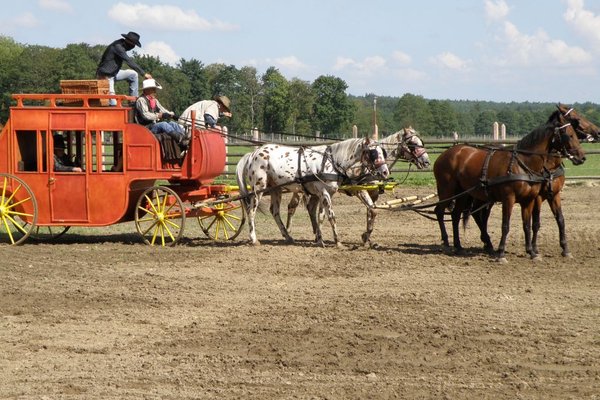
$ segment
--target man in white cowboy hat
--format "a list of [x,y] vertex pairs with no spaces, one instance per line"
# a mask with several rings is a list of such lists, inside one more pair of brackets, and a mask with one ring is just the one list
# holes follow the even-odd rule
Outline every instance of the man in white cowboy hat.
[[182,125],[187,126],[191,126],[191,112],[196,111],[196,126],[203,128],[208,127],[215,128],[218,120],[221,116],[232,117],[231,108],[231,102],[227,96],[220,95],[216,95],[213,100],[203,100],[195,103],[188,107],[180,116],[178,122]]
[[156,135],[164,133],[171,137],[178,143],[184,147],[188,144],[182,127],[177,122],[173,121],[174,113],[164,108],[156,97],[157,89],[162,89],[161,85],[157,83],[155,79],[147,79],[142,82],[143,93],[136,101],[135,108],[136,118],[137,122],[147,127],[150,131]]
[[[96,74],[98,79],[109,79],[109,94],[115,94],[114,85],[115,81],[127,80],[129,83],[129,95],[137,97],[139,84],[138,73],[148,79],[153,78],[150,74],[145,72],[126,52],[131,50],[137,46],[141,48],[140,35],[131,31],[126,34],[122,34],[122,38],[111,43],[105,50],[98,66]],[[132,69],[121,70],[123,62],[127,63]],[[116,100],[110,99],[110,105],[116,105]]]

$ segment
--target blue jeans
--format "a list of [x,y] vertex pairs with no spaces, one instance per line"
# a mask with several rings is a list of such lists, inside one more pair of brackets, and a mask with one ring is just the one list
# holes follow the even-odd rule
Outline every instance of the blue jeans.
[[[139,80],[137,72],[128,68],[127,70],[119,70],[116,76],[108,78],[109,82],[109,94],[115,94],[115,81],[120,81],[125,80],[129,82],[129,95],[137,97],[139,96],[139,90],[138,88],[139,84]],[[112,99],[108,102],[112,106],[116,105],[116,100]]]
[[173,121],[161,121],[154,124],[150,127],[151,132],[155,134],[165,133],[176,141],[176,142],[180,143],[184,140],[185,134],[183,128],[177,123]]

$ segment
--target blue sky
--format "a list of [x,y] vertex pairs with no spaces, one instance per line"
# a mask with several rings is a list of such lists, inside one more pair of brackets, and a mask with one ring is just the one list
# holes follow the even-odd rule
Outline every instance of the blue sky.
[[289,79],[296,77],[311,82],[320,75],[332,75],[342,78],[348,85],[348,93],[358,95],[370,93],[388,96],[401,96],[407,92],[430,99],[553,102],[600,102],[600,0],[370,0],[229,0],[225,1],[185,0],[105,0],[101,1],[51,0],[22,0],[11,2],[9,13],[6,5],[0,19],[0,35],[10,36],[20,43],[63,47],[69,43],[107,44],[130,30],[139,32],[143,46],[138,52],[159,56],[162,61],[175,65],[180,58],[196,58],[206,65],[219,62],[241,67],[252,64],[261,75],[270,66],[275,66]]

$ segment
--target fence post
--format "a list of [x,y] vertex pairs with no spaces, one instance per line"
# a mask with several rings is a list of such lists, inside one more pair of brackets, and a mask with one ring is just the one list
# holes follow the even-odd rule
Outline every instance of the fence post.
[[500,134],[501,140],[506,140],[506,128],[505,124],[501,124],[500,129]]
[[356,139],[358,136],[358,127],[355,125],[353,125],[352,130],[352,137]]
[[493,140],[496,141],[499,139],[499,126],[498,122],[494,122],[493,125]]

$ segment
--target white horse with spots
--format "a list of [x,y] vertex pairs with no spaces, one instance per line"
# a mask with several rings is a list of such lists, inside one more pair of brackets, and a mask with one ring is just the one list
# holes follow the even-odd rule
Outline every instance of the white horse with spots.
[[[385,150],[386,158],[386,162],[390,170],[399,159],[413,164],[419,169],[424,169],[430,167],[430,159],[421,139],[416,131],[410,126],[384,138],[379,141],[381,147]],[[375,189],[373,190],[362,190],[346,193],[355,195],[364,203],[367,208],[367,225],[366,230],[362,235],[362,240],[364,245],[372,246],[370,238],[373,229],[376,216],[376,210],[373,203],[379,198],[379,191]],[[299,203],[301,198],[299,193],[294,193],[288,205],[288,210],[286,227],[288,231],[290,230],[292,218]],[[319,223],[321,223],[324,217],[321,209]]]
[[251,243],[256,245],[260,244],[256,236],[255,217],[258,206],[263,194],[269,193],[271,201],[270,210],[286,242],[294,242],[280,218],[280,206],[283,191],[303,192],[311,196],[307,205],[317,244],[324,246],[320,225],[317,220],[317,211],[320,206],[327,216],[332,227],[334,240],[337,246],[341,246],[337,232],[331,198],[341,183],[357,179],[364,174],[380,174],[384,179],[390,176],[383,151],[379,144],[369,139],[349,139],[328,146],[308,147],[291,147],[274,144],[267,144],[244,156],[237,164],[236,175],[243,206],[247,215]]

